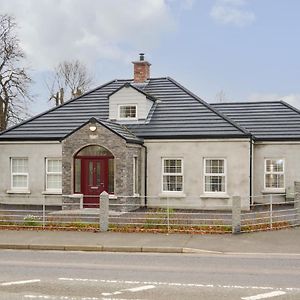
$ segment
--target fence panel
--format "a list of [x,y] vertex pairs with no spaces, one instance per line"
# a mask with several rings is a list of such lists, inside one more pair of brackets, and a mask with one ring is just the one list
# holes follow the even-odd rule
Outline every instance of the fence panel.
[[258,196],[252,197],[255,198],[249,212],[242,212],[241,232],[251,232],[282,229],[299,225],[299,215],[297,207],[299,201],[295,196],[295,200],[283,201],[278,199],[285,197],[285,194],[278,194],[274,195],[270,194],[271,195]]
[[[186,197],[184,202],[164,200],[158,197],[142,197],[124,196],[108,200],[109,208],[107,214],[108,224],[103,224],[111,231],[144,232],[163,232],[167,233],[176,232],[199,233],[231,233],[234,228],[239,228],[238,232],[251,232],[265,230],[273,230],[300,225],[300,208],[299,197],[294,196],[296,200],[280,202],[275,196],[265,195],[254,197],[249,211],[241,211],[240,216],[236,216],[233,207],[220,205],[210,209],[206,207],[197,207],[195,199]],[[10,195],[7,196],[0,196],[0,228],[30,228],[50,230],[72,230],[99,231],[104,219],[101,209],[101,201],[83,205],[83,197],[87,200],[88,196],[75,197],[71,195],[64,195],[59,197],[69,197],[70,201],[58,202],[44,195],[38,196],[26,196],[25,201],[30,198],[31,205],[24,204],[24,195],[13,196],[22,200],[23,204],[10,204]],[[153,203],[150,207],[144,203]]]

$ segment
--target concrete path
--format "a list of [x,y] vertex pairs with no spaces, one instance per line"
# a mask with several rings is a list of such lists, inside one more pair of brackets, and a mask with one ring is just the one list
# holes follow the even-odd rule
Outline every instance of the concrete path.
[[141,233],[118,233],[110,232],[102,233],[80,232],[56,231],[42,231],[22,230],[18,231],[6,230],[0,230],[0,249],[30,249],[92,251],[133,252],[190,253],[204,252],[220,253],[239,253],[243,254],[258,253],[274,255],[285,254],[300,254],[300,227],[290,229],[267,232],[248,233],[236,235],[226,234],[219,235],[165,234]]

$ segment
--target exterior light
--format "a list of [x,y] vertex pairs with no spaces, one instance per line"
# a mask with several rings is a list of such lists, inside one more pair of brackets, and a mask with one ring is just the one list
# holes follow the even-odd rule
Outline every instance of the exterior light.
[[96,123],[96,121],[95,120],[91,120],[89,127],[89,129],[91,132],[95,132],[97,128]]

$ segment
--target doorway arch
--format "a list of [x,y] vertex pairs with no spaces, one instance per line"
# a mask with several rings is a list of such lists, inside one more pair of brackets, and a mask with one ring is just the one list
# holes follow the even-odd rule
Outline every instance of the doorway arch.
[[83,201],[84,207],[98,207],[99,203],[99,196],[104,190],[110,194],[114,194],[114,155],[107,149],[99,145],[89,145],[80,149],[74,156],[74,192],[77,193],[83,194]]

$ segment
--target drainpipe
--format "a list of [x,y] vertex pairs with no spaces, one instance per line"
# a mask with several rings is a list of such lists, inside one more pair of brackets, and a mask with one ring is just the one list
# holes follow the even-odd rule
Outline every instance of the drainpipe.
[[250,183],[250,206],[253,202],[252,196],[253,194],[253,177],[252,179],[253,175],[253,141],[251,136],[250,138],[250,142],[249,140],[250,146],[250,181],[249,179]]
[[145,150],[145,157],[144,164],[145,162],[144,175],[144,188],[145,204],[146,209],[147,207],[147,148],[146,146],[142,144],[142,146]]

